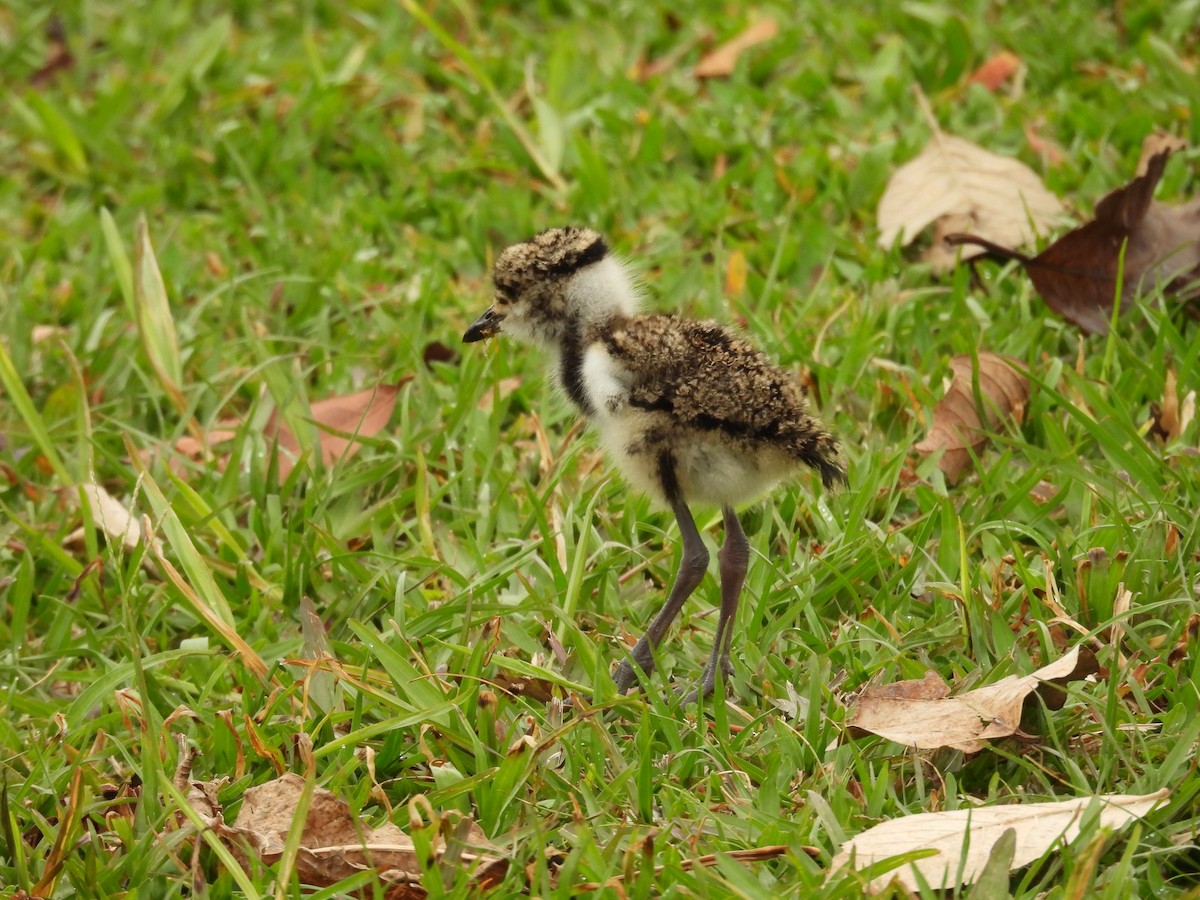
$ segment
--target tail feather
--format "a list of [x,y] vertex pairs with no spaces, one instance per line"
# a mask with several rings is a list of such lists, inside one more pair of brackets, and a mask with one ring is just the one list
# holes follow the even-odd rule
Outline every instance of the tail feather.
[[819,472],[824,488],[831,488],[837,485],[846,485],[848,481],[846,470],[839,459],[839,442],[830,434],[823,432],[816,432],[800,450],[799,456],[803,462]]

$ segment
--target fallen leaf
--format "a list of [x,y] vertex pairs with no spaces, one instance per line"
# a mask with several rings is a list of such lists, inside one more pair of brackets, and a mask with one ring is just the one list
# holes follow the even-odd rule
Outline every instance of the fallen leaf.
[[[384,428],[390,419],[401,387],[412,378],[408,376],[394,384],[384,384],[351,394],[330,397],[311,403],[311,421],[316,425],[322,465],[327,466],[352,458],[362,448],[361,439],[372,437]],[[280,477],[287,478],[299,457],[300,443],[276,411],[272,414],[264,430],[268,438],[275,438],[280,451],[279,457]]]
[[1193,613],[1186,622],[1180,636],[1173,646],[1167,657],[1167,663],[1170,668],[1177,669],[1189,658],[1191,645],[1195,643],[1200,635],[1200,613]]
[[69,330],[60,326],[38,324],[31,327],[30,338],[31,344],[37,345],[58,337],[65,337],[69,334]]
[[552,681],[542,678],[516,673],[503,668],[498,668],[496,672],[489,680],[492,686],[514,697],[526,697],[536,702],[549,703],[559,692]]
[[142,541],[142,532],[138,518],[124,505],[110,494],[101,486],[93,482],[79,484],[79,491],[86,498],[92,523],[111,540],[119,541],[126,550],[134,550]]
[[[420,887],[422,857],[415,843],[397,826],[390,822],[368,829],[343,800],[327,789],[314,787],[302,830],[295,870],[304,884],[325,887],[369,869],[377,872],[381,881],[395,887],[410,886],[417,892],[411,896],[425,896]],[[206,790],[203,783],[193,784],[187,795],[195,810],[227,842],[236,847],[245,846],[267,866],[281,859],[305,786],[305,778],[290,772],[273,780],[246,790],[234,825],[225,825],[215,804],[215,791]],[[427,851],[435,859],[470,867],[477,887],[484,887],[501,879],[508,864],[473,822],[462,821],[448,838],[439,830]]]
[[693,70],[693,75],[697,78],[727,77],[732,74],[742,53],[749,48],[774,38],[778,32],[778,25],[773,18],[763,18],[751,24],[742,32],[733,38],[723,43],[702,57]]
[[427,367],[431,367],[435,363],[449,363],[455,361],[458,355],[454,350],[445,344],[439,341],[433,341],[425,345],[422,356],[424,362]]
[[[913,448],[926,457],[938,451],[944,451],[937,464],[949,481],[954,482],[970,467],[972,453],[978,454],[987,439],[986,432],[998,430],[1009,416],[1020,423],[1024,416],[1024,408],[1029,396],[1029,380],[1015,368],[1015,361],[999,355],[984,352],[978,354],[978,370],[971,356],[958,356],[950,361],[953,379],[945,395],[935,406],[933,421],[928,435]],[[976,403],[976,376],[980,403]]]
[[45,32],[47,40],[47,50],[44,63],[29,77],[30,84],[39,87],[48,84],[57,72],[73,68],[75,60],[68,43],[65,25],[59,15],[52,15],[47,21]]
[[1102,199],[1097,205],[1094,219],[1060,237],[1036,257],[1029,257],[979,233],[949,235],[945,242],[957,246],[973,246],[995,258],[1020,262],[1047,304],[1057,313],[1089,334],[1107,335],[1121,277],[1121,310],[1127,309],[1135,297],[1161,287],[1163,294],[1190,301],[1200,296],[1200,196],[1181,206],[1169,206],[1152,200],[1169,155],[1169,148],[1150,157],[1146,172]]
[[[1064,212],[1061,202],[1045,188],[1037,174],[1017,160],[998,155],[960,138],[937,131],[919,156],[897,169],[888,184],[877,208],[878,243],[886,249],[898,240],[905,246],[929,225],[950,217],[953,226],[943,225],[941,234],[969,230],[999,244],[1019,245],[1032,242],[1038,234],[1058,224]],[[954,266],[957,254],[939,237],[930,248],[926,257],[936,270],[945,271]],[[964,258],[988,252],[983,248],[962,253]]]
[[1183,139],[1162,131],[1155,131],[1146,137],[1143,142],[1135,175],[1140,176],[1147,174],[1152,159],[1159,154],[1170,154],[1187,149],[1187,143]]
[[725,278],[725,294],[731,298],[740,296],[746,288],[747,276],[747,264],[745,255],[739,248],[731,253],[727,262]]
[[1010,78],[1018,71],[1021,65],[1021,60],[1017,55],[1009,51],[1002,51],[980,65],[967,79],[968,84],[974,83],[979,84],[989,91],[996,92]]
[[1046,166],[1056,167],[1062,164],[1066,158],[1066,153],[1059,145],[1041,136],[1037,130],[1038,124],[1031,122],[1024,125],[1023,131],[1030,148],[1039,154]]
[[847,718],[847,726],[878,735],[916,749],[948,747],[972,754],[984,748],[985,741],[1008,736],[1018,731],[1024,700],[1042,684],[1076,680],[1095,670],[1094,654],[1077,646],[1054,662],[1026,676],[1009,676],[993,684],[949,698],[944,682],[935,674],[921,679],[865,688],[858,696]]
[[894,881],[913,891],[920,890],[922,881],[935,890],[973,883],[982,873],[996,845],[1007,831],[1015,831],[1015,848],[1008,866],[1012,869],[1024,867],[1056,848],[1064,848],[1080,835],[1083,823],[1095,819],[1098,827],[1116,830],[1147,814],[1171,793],[1165,789],[1146,795],[1097,795],[1056,802],[1019,803],[918,814],[886,821],[844,843],[830,865],[830,871],[835,873],[851,864],[859,870],[898,855],[929,851],[933,853],[870,880],[868,890],[881,890]]

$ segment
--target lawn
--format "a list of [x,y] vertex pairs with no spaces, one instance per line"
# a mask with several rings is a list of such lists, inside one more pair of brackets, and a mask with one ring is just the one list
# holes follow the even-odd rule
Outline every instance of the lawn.
[[[303,812],[321,787],[343,799],[362,828],[395,822],[417,846],[413,874],[432,897],[471,894],[480,875],[455,849],[471,818],[507,864],[488,882],[501,895],[846,897],[862,895],[868,875],[829,871],[841,843],[880,823],[924,812],[1170,790],[1146,818],[1113,833],[1088,820],[1077,840],[962,896],[1200,897],[1200,638],[1200,425],[1186,414],[1200,384],[1199,324],[1168,303],[1137,303],[1107,336],[1088,336],[1047,308],[1019,267],[985,262],[936,273],[914,247],[880,247],[874,211],[893,172],[930,141],[924,97],[941,129],[1031,166],[1081,223],[1102,196],[1132,178],[1144,137],[1159,128],[1200,147],[1200,2],[811,4],[445,3],[16,2],[0,10],[0,317],[0,885],[46,896],[302,896],[298,826],[272,861],[234,855],[187,795],[202,782],[231,826],[251,787],[294,772]],[[807,475],[742,513],[753,557],[734,637],[734,674],[712,702],[683,708],[668,683],[698,680],[716,625],[716,563],[662,649],[649,694],[617,698],[607,675],[655,613],[680,557],[674,518],[623,486],[526,347],[501,341],[461,347],[463,329],[490,303],[489,265],[505,245],[568,222],[600,229],[646,284],[646,306],[735,323],[806,384],[814,407],[842,442],[850,485],[829,493]],[[974,751],[916,749],[847,727],[862,689],[936,672],[956,693],[1034,671],[1079,644],[1095,652],[1100,673],[1068,684],[1062,708],[1031,696],[1018,732]],[[1004,353],[1032,377],[1023,417],[1000,422],[969,473],[954,483],[918,451],[958,354]],[[399,385],[390,419],[352,456],[322,464],[309,406],[379,385]],[[719,44],[770,18],[778,30],[740,53],[728,74],[698,78],[696,64]],[[1179,203],[1197,193],[1200,150],[1172,156],[1157,197]],[[387,885],[368,869],[314,895],[386,896]],[[1021,65],[993,90],[970,75],[1005,50]],[[294,469],[270,439],[282,421],[303,457]],[[696,517],[711,547],[720,540],[720,511]],[[97,526],[129,512],[128,533]]]

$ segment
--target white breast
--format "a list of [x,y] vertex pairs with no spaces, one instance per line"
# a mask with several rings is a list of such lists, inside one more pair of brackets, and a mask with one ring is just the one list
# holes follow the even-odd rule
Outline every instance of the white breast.
[[608,353],[602,344],[594,343],[585,350],[581,369],[583,385],[591,406],[596,412],[597,420],[614,415],[627,403],[630,378],[628,374]]

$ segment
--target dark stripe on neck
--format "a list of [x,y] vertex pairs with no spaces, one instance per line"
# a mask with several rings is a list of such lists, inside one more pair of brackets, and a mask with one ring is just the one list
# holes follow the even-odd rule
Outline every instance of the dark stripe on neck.
[[575,321],[569,322],[562,344],[560,363],[560,378],[564,389],[570,399],[584,415],[591,416],[596,412],[587,395],[583,381],[584,344],[581,325]]
[[670,452],[662,452],[658,458],[658,475],[665,499],[673,509],[684,501],[681,488],[679,484],[675,458]]

